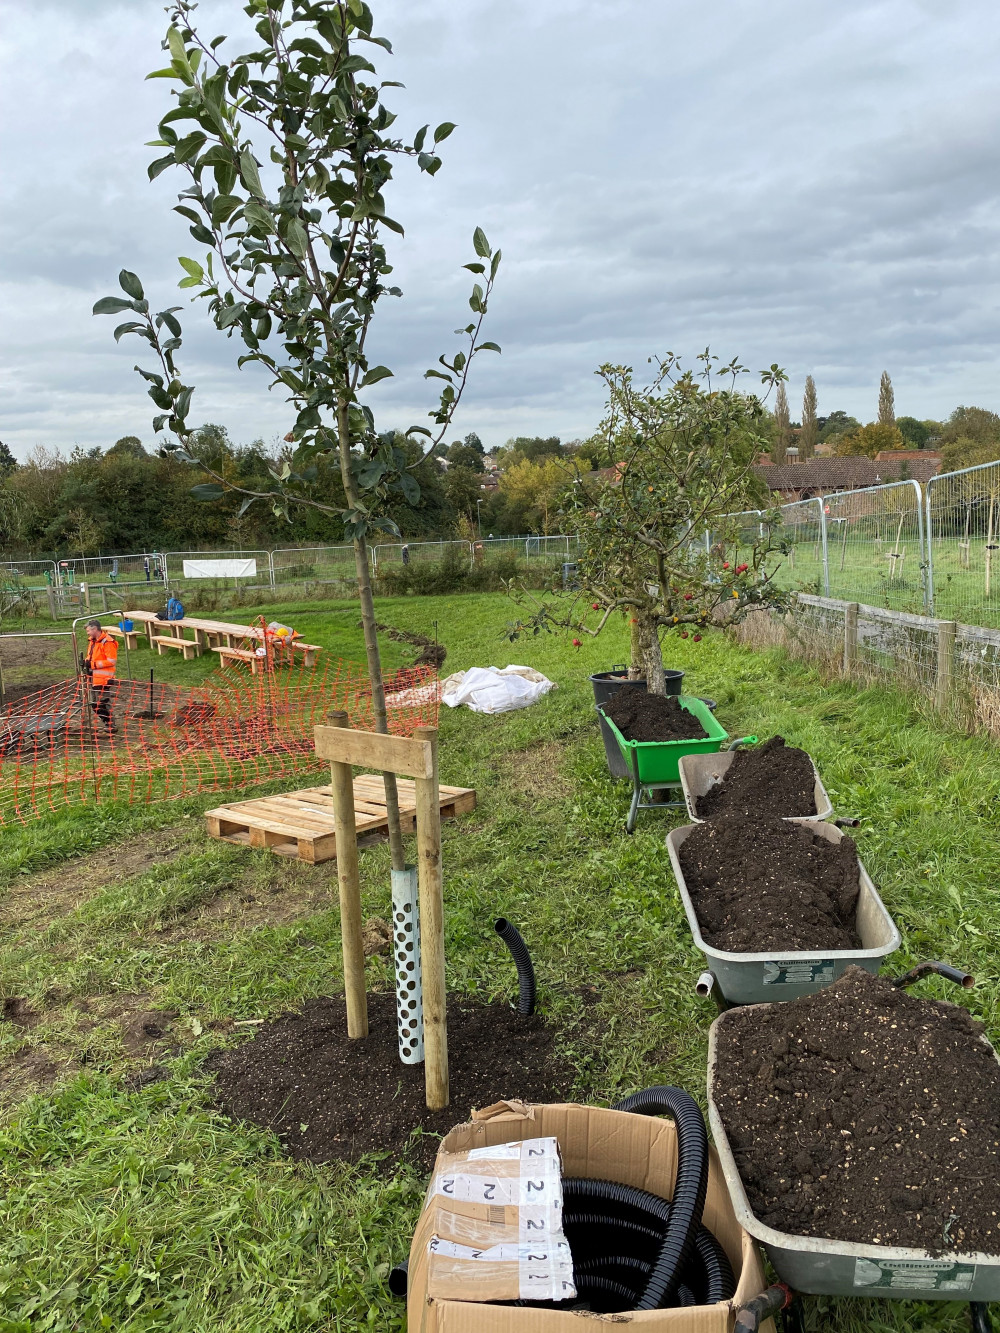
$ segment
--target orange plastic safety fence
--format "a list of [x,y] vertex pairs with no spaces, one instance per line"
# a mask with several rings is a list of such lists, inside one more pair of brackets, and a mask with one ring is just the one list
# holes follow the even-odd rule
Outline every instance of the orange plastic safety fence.
[[[314,730],[334,708],[348,711],[351,727],[374,730],[373,698],[365,669],[357,663],[332,660],[308,668],[302,662],[253,673],[241,666],[219,670],[197,688],[123,680],[102,691],[82,679],[67,679],[20,700],[0,714],[0,824],[29,821],[69,805],[110,800],[145,803],[184,798],[198,793],[238,789],[277,779],[306,780],[327,767],[314,753]],[[385,681],[389,729],[395,735],[411,735],[417,726],[437,726],[441,690],[433,667],[412,667],[393,673]]]

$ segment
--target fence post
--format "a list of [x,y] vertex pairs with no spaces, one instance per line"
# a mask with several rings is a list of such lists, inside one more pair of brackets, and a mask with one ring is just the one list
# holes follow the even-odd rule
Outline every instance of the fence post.
[[828,549],[826,513],[826,501],[825,496],[820,496],[816,498],[819,506],[821,545],[821,551],[823,578],[824,596],[830,597],[830,583]]
[[275,575],[273,557],[273,552],[269,551],[267,552],[268,558],[269,580],[270,588],[272,592],[275,590]]
[[843,656],[843,669],[845,674],[850,674],[857,657],[859,604],[855,603],[848,603],[845,608],[844,649]]
[[49,608],[50,616],[53,621],[57,619],[55,587],[50,586],[46,588],[47,599]]
[[935,478],[929,478],[926,488],[925,521],[924,527],[926,546],[925,579],[924,583],[925,603],[925,614],[932,617],[934,610],[933,534],[932,504],[932,488]]
[[951,693],[954,671],[957,625],[955,621],[939,621],[938,626],[937,666],[935,687],[935,703],[938,710],[943,712],[947,707]]

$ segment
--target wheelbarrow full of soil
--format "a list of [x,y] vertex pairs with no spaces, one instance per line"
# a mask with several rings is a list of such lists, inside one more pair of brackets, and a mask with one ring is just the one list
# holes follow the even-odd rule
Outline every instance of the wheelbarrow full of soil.
[[[858,890],[853,927],[859,942],[856,948],[787,949],[771,948],[749,952],[738,952],[714,946],[706,940],[681,863],[680,851],[687,839],[707,825],[697,823],[672,830],[667,837],[667,850],[687,919],[697,948],[705,955],[708,971],[699,983],[699,993],[708,994],[715,988],[718,998],[729,1006],[793,1000],[814,993],[831,984],[852,964],[877,974],[884,959],[900,947],[900,935],[864,865],[858,860]],[[781,823],[805,826],[812,834],[838,846],[845,835],[833,824],[805,819],[792,819]]]
[[[872,1056],[871,1043],[859,1030],[826,1065],[827,1086],[815,1050],[824,1048],[824,1034],[785,1020],[802,1007],[766,1004],[723,1012],[710,1027],[708,1055],[708,1118],[738,1224],[761,1244],[781,1281],[798,1292],[814,1295],[970,1302],[974,1330],[991,1328],[985,1303],[1000,1300],[1000,1254],[982,1251],[996,1236],[996,1175],[988,1169],[994,1131],[970,1108],[989,1104],[1000,1081],[998,1058],[985,1036],[965,1033],[965,1049],[952,1031],[936,1046],[930,1024],[889,1017],[884,1030],[889,1048],[898,1041],[898,1063],[875,1054],[871,1071],[859,1074],[853,1066],[859,1052]],[[847,1119],[835,1091],[838,1068],[855,1100]],[[841,1230],[874,1237],[864,1242],[803,1233]],[[872,1124],[882,1117],[886,1152],[872,1148]],[[837,984],[851,992],[844,1007],[867,1008],[853,996],[853,976]],[[859,985],[891,992],[894,983],[882,976]],[[923,1120],[943,1084],[945,1090],[934,1120]],[[784,1095],[784,1108],[768,1119],[765,1107]],[[974,1241],[967,1246],[947,1235],[951,1225]],[[924,1236],[926,1246],[896,1243],[909,1234]],[[956,1010],[958,1006],[922,1003],[927,1011]],[[755,1064],[761,1057],[769,1062],[770,1078]],[[852,1192],[841,1182],[857,1173]],[[823,1002],[837,994],[827,989]]]
[[[717,753],[729,740],[729,734],[715,718],[710,708],[698,697],[679,695],[670,700],[692,725],[687,729],[698,733],[674,739],[651,740],[637,739],[625,735],[609,712],[614,705],[614,700],[598,710],[615,739],[633,784],[632,802],[626,824],[627,832],[633,833],[638,810],[684,809],[684,800],[650,799],[669,789],[679,793],[680,781],[678,768],[681,758],[687,755]],[[644,702],[663,698],[637,692],[637,697]]]
[[[688,815],[692,823],[700,823],[708,816],[699,814],[699,801],[725,780],[734,762],[737,752],[732,750],[713,754],[686,754],[679,762],[679,777]],[[833,805],[814,765],[810,759],[813,777],[812,799],[815,808],[813,813],[806,814],[799,810],[775,808],[770,812],[784,818],[801,818],[817,821],[828,821],[833,814]],[[756,793],[763,809],[774,803],[768,801],[768,791]],[[743,751],[744,757],[754,751]]]

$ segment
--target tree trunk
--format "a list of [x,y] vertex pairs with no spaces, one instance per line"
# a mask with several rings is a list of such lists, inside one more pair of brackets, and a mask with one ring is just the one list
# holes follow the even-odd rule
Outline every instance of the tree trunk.
[[664,670],[658,630],[655,620],[648,619],[641,614],[635,618],[637,622],[633,629],[633,667],[640,666],[642,670],[636,674],[641,674],[647,680],[647,691],[652,694],[665,695]]
[[[388,734],[388,722],[379,648],[375,626],[375,614],[366,540],[362,537],[354,540],[357,582],[368,668],[377,732]],[[394,773],[383,773],[392,869],[405,870],[405,857],[400,824],[397,781]],[[358,492],[350,469],[350,440],[347,403],[338,404],[338,426],[341,473],[348,507],[355,510],[359,502]]]

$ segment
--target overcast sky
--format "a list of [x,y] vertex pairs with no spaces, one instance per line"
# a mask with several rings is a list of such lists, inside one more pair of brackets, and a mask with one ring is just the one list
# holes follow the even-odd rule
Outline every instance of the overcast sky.
[[[407,86],[388,95],[402,131],[447,119],[458,122],[435,180],[402,169],[389,201],[407,236],[391,242],[404,301],[386,302],[371,351],[397,374],[371,395],[381,428],[424,421],[432,394],[421,372],[457,344],[451,331],[465,320],[471,230],[480,223],[505,256],[487,335],[504,346],[502,358],[483,356],[453,435],[475,429],[489,448],[518,433],[586,437],[601,416],[602,394],[594,369],[604,360],[644,366],[650,354],[711,349],[757,369],[776,361],[787,369],[794,416],[807,373],[816,377],[821,414],[840,407],[866,421],[875,415],[880,372],[892,374],[898,414],[941,418],[962,402],[1000,410],[998,143],[1000,13],[995,0],[717,0],[711,7],[663,0],[372,0],[377,29],[395,45],[391,74]],[[143,81],[162,62],[159,44],[167,21],[158,0],[0,0],[0,437],[21,457],[32,447],[106,446],[127,432],[151,443],[151,405],[132,369],[139,344],[114,346],[111,320],[90,317],[93,300],[114,291],[121,266],[138,271],[155,306],[179,303],[177,255],[200,252],[171,206],[186,180],[173,171],[147,183],[156,120],[171,105],[167,80]],[[185,378],[197,385],[193,419],[225,423],[236,442],[285,433],[289,411],[256,372],[234,369],[239,347],[209,328],[197,306],[186,317]],[[236,33],[243,18],[240,0],[206,0],[199,11],[207,30]]]

